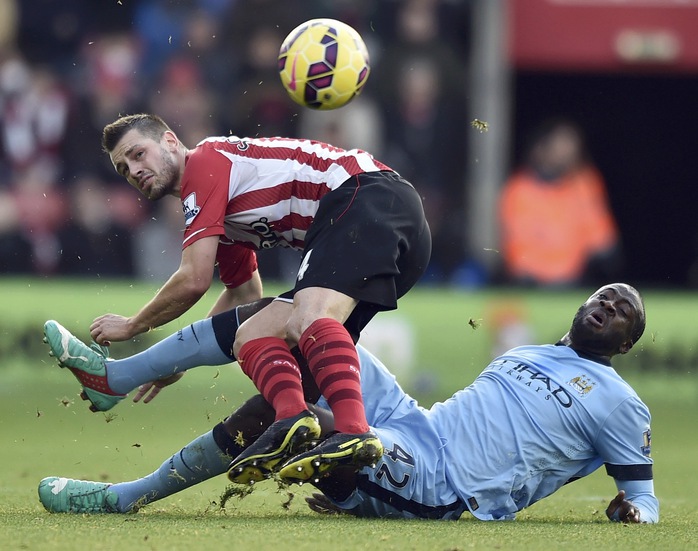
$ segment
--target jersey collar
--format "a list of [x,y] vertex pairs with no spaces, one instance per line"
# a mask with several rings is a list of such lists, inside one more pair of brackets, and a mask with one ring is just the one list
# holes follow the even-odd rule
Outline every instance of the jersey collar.
[[[612,366],[610,360],[604,357],[596,355],[588,354],[575,350],[574,348],[568,347],[576,353],[580,357],[584,359],[610,367]],[[560,341],[559,341],[554,345],[559,346],[568,346]]]

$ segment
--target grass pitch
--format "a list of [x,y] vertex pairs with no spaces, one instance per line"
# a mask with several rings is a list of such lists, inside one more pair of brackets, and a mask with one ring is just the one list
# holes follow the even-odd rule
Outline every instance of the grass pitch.
[[[607,522],[604,507],[615,494],[614,482],[601,471],[569,486],[518,515],[516,522],[482,523],[466,515],[458,522],[363,520],[345,516],[323,517],[308,510],[302,498],[312,490],[305,487],[280,491],[271,480],[261,484],[246,498],[231,497],[222,509],[221,498],[229,484],[223,476],[153,504],[132,515],[61,515],[45,513],[35,493],[40,479],[50,475],[113,481],[129,480],[151,472],[184,445],[213,426],[254,390],[236,366],[199,368],[147,405],[124,402],[111,412],[92,414],[77,396],[78,383],[26,335],[34,335],[40,344],[43,320],[54,317],[83,337],[92,318],[107,311],[129,314],[153,295],[153,287],[120,282],[78,283],[38,280],[2,280],[0,390],[0,489],[0,548],[10,550],[111,549],[322,549],[426,549],[449,550],[482,549],[695,549],[698,545],[698,478],[694,475],[698,446],[694,428],[698,419],[698,380],[689,359],[696,333],[690,317],[698,305],[696,296],[646,292],[648,331],[636,356],[625,357],[618,367],[652,409],[656,491],[661,503],[661,523],[653,526],[624,526]],[[510,304],[530,328],[532,342],[551,342],[564,332],[586,292],[544,293],[493,292],[474,293],[417,289],[403,300],[398,313],[387,313],[373,342],[393,366],[404,386],[426,406],[469,383],[485,364],[494,345],[503,304]],[[158,339],[205,315],[211,296],[182,319],[154,334]],[[659,365],[673,360],[682,367],[671,370],[633,368],[646,353]],[[410,339],[408,360],[380,335]],[[112,354],[118,357],[127,345],[114,345]]]

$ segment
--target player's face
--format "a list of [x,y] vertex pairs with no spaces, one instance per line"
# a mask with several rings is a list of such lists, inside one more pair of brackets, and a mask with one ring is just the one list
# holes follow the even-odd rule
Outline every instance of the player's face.
[[136,130],[130,130],[121,139],[109,155],[116,171],[147,198],[151,200],[157,200],[169,194],[175,194],[179,188],[180,171],[175,158],[172,146],[171,136],[166,133],[160,143]]
[[626,353],[633,345],[632,336],[639,319],[644,313],[642,302],[636,290],[626,284],[612,284],[601,288],[597,291],[580,307],[575,316],[570,331],[570,337],[574,348],[602,356],[612,356],[619,353]]

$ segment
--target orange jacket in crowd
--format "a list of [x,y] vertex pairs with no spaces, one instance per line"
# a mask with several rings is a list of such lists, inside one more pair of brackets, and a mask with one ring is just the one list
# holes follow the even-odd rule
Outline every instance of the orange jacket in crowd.
[[609,206],[604,181],[596,169],[588,165],[579,168],[553,181],[541,181],[531,169],[522,169],[511,176],[503,188],[500,200],[501,250],[508,276],[514,280],[534,282],[540,284],[573,284],[581,278],[590,258],[613,248],[618,242],[618,230]]

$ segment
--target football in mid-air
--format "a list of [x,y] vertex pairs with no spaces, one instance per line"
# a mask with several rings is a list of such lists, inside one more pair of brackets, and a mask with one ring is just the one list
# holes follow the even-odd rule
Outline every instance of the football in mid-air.
[[350,26],[340,21],[331,19],[313,19],[301,24],[288,35],[281,45],[278,60],[278,67],[283,85],[293,100],[301,105],[320,110],[336,109],[345,105],[360,93],[368,78],[370,71],[369,57],[367,49],[359,33]]

